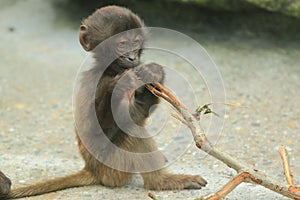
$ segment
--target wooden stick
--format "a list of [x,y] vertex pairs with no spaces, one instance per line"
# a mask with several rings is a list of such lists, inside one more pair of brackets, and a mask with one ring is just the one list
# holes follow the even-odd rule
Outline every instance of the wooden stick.
[[293,193],[299,193],[300,195],[300,187],[292,186],[290,186],[289,191]]
[[201,127],[200,118],[197,118],[180,102],[165,88],[161,84],[153,84],[161,91],[159,91],[152,86],[147,84],[147,88],[154,94],[165,99],[181,114],[183,119],[187,122],[186,124],[190,129],[193,135],[196,146],[210,155],[216,158],[224,163],[231,168],[235,169],[240,175],[239,175],[220,190],[217,194],[219,198],[223,197],[233,190],[235,187],[243,182],[249,182],[261,185],[282,195],[295,199],[300,200],[300,187],[289,184],[285,184],[277,180],[273,179],[269,177],[265,174],[240,161],[228,154],[213,146],[207,138],[206,135]]
[[249,173],[241,172],[243,173],[241,173],[235,177],[225,185],[222,189],[212,196],[208,197],[207,200],[218,200],[223,197],[224,197],[237,187],[240,184],[245,181],[245,179],[249,177]]
[[187,110],[188,108],[183,104],[173,95],[162,85],[159,83],[154,83],[155,87],[157,88],[163,93],[172,101],[177,105]]
[[188,124],[182,117],[177,114],[171,114],[172,118],[173,117],[182,123],[188,126]]
[[289,185],[294,186],[293,176],[292,176],[290,168],[288,156],[286,150],[287,149],[283,146],[281,146],[279,150],[279,153],[281,157],[283,164],[284,173],[287,181]]
[[174,102],[174,101],[171,100],[170,97],[160,91],[159,91],[152,86],[153,85],[147,84],[146,83],[146,88],[155,95],[155,96],[160,97],[164,99],[171,104],[175,103]]

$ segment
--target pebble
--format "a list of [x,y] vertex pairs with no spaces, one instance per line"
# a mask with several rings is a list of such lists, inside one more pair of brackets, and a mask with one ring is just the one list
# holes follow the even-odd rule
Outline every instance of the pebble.
[[258,120],[256,121],[251,123],[251,125],[255,127],[259,127],[260,125],[260,121]]
[[9,128],[9,132],[14,132],[16,130],[13,128]]

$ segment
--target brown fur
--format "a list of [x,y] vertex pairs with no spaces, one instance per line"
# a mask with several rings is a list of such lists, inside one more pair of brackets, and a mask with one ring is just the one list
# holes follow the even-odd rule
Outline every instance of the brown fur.
[[[117,100],[113,105],[116,112],[122,114],[129,106],[129,110],[132,120],[141,127],[138,134],[147,136],[146,130],[142,127],[149,114],[149,108],[153,105],[158,103],[159,99],[152,94],[143,86],[135,90],[134,87],[140,79],[145,82],[159,82],[163,83],[164,77],[164,71],[160,65],[153,63],[145,65],[126,64],[119,58],[114,62],[104,71],[102,61],[109,55],[101,55],[101,49],[97,50],[96,46],[107,38],[115,34],[134,28],[140,28],[144,26],[138,16],[134,14],[128,9],[115,6],[108,6],[98,10],[84,21],[80,28],[79,38],[82,45],[85,50],[93,52],[97,62],[95,66],[82,74],[81,85],[76,100],[75,120],[76,122],[75,130],[78,142],[79,151],[85,162],[84,168],[80,171],[74,174],[60,178],[45,181],[9,191],[10,185],[10,181],[4,174],[0,173],[0,195],[1,199],[17,198],[37,195],[73,187],[96,184],[117,187],[125,185],[130,179],[134,172],[142,171],[145,169],[157,166],[157,170],[149,172],[143,172],[144,187],[148,189],[160,190],[187,189],[199,189],[207,183],[201,176],[183,175],[176,175],[168,173],[166,169],[159,169],[158,167],[163,166],[166,161],[165,157],[158,151],[154,141],[151,137],[142,138],[129,135],[125,133],[138,131],[126,122],[127,118],[121,117],[125,126],[123,130],[119,128],[113,117],[111,107],[111,101],[112,91],[123,74],[124,81],[116,92]],[[132,152],[141,153],[147,153],[156,151],[153,157],[147,157],[125,156],[112,149],[112,145],[102,142],[104,137],[108,138],[110,142],[122,149]],[[103,158],[109,163],[113,163],[126,170],[119,171],[108,166],[100,162],[98,158]],[[96,111],[96,119],[91,118],[95,109]],[[139,59],[142,50],[139,50],[137,59]],[[99,123],[103,131],[97,129]],[[92,96],[96,90],[96,97]],[[138,33],[144,37],[143,32]],[[100,79],[99,73],[103,73]]]

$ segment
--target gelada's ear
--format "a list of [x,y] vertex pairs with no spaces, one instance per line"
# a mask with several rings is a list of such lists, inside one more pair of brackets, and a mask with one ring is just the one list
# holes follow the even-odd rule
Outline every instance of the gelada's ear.
[[80,28],[79,35],[79,39],[80,43],[82,46],[86,51],[90,51],[94,48],[92,44],[91,46],[91,42],[89,36],[89,30],[87,26],[85,25],[81,25]]

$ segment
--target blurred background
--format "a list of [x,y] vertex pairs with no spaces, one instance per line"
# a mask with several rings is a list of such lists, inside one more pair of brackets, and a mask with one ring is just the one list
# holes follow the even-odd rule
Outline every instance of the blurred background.
[[[263,37],[274,42],[280,42],[279,37],[283,40],[294,40],[299,39],[300,2],[296,0],[282,0],[278,1],[268,0],[178,0],[162,1],[158,0],[148,1],[144,0],[140,1],[133,0],[125,1],[124,0],[106,1],[91,0],[87,2],[83,0],[54,0],[54,5],[59,12],[60,10],[76,29],[80,21],[98,8],[104,6],[114,4],[127,7],[138,13],[148,26],[164,27],[174,29],[188,34],[203,43],[208,40],[223,40],[229,37],[244,37],[248,38],[259,37]],[[205,34],[211,30],[214,34]]]
[[[162,0],[147,1],[143,0],[104,1],[94,0],[51,0],[47,1],[31,0],[1,0],[0,5],[0,161],[0,169],[11,178],[14,187],[53,177],[60,176],[74,172],[81,168],[83,164],[77,150],[73,129],[72,98],[73,85],[77,72],[88,54],[82,50],[78,40],[78,28],[82,20],[98,8],[107,5],[115,4],[127,7],[140,16],[148,26],[163,27],[179,31],[198,41],[207,51],[217,66],[224,84],[227,102],[236,102],[248,108],[228,107],[220,133],[211,133],[210,138],[218,142],[218,146],[227,152],[263,171],[274,178],[285,181],[278,152],[280,145],[285,145],[290,155],[291,167],[296,183],[300,183],[300,123],[299,119],[300,113],[300,1],[295,0]],[[172,191],[156,192],[160,199],[192,199],[215,191],[220,188],[236,173],[214,158],[207,157],[194,146],[191,140],[191,144],[180,158],[169,167],[175,173],[185,173],[200,174],[208,180],[208,187],[195,191]],[[147,199],[147,191],[142,188],[142,179],[137,176],[127,186],[120,188],[110,188],[98,186],[71,189],[36,197],[30,199]],[[286,199],[262,187],[246,184],[242,184],[224,199]],[[194,87],[194,93],[198,98],[197,104],[202,105],[209,102],[209,93],[204,83],[200,84],[191,77],[188,82]],[[157,136],[158,146],[163,147],[173,136],[179,122],[175,120],[167,123],[163,133]],[[167,57],[146,55],[146,61],[154,59],[160,63],[183,67],[184,63],[167,59]],[[178,95],[183,102],[188,102],[191,98],[182,87]],[[169,82],[175,82],[174,77],[168,76]],[[191,72],[185,69],[185,73],[192,76]],[[190,134],[188,130],[183,130],[185,134]]]

